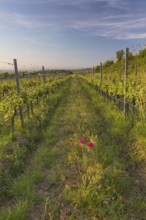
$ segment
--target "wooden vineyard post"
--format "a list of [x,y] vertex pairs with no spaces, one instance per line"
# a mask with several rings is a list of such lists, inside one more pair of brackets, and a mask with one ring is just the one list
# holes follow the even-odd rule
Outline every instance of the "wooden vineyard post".
[[[20,96],[20,91],[19,76],[17,64],[17,60],[15,59],[14,59],[14,67],[15,73],[16,85],[18,96]],[[24,126],[24,122],[23,113],[22,107],[20,107],[20,117],[22,128]]]
[[27,112],[28,120],[30,117],[30,110],[28,102],[27,104]]
[[[100,64],[100,86],[102,85],[102,61]],[[101,95],[103,95],[103,92],[101,88],[100,88],[101,92]]]
[[126,52],[125,63],[125,70],[124,85],[124,115],[127,116],[128,112],[128,106],[126,96],[126,92],[127,88],[126,90],[127,85],[128,73],[128,56],[129,48],[126,48]]
[[100,64],[100,84],[102,84],[102,61]]
[[135,68],[135,76],[137,77],[138,70],[137,65],[136,63]]
[[[42,66],[43,77],[44,83],[45,85],[46,81],[46,75],[44,66]],[[44,102],[46,98],[47,100],[47,95],[45,93],[45,98],[43,95],[43,100]]]
[[120,81],[122,81],[122,67],[120,70]]
[[32,116],[33,114],[33,103],[31,99],[30,105],[31,111]]
[[94,85],[94,66],[92,69],[92,81]]
[[14,127],[14,123],[15,113],[14,113],[11,120],[12,120],[12,134],[14,137],[14,131],[15,131]]
[[17,61],[18,60],[14,59],[14,66],[15,72],[16,86],[18,95],[20,95],[20,90],[19,77],[17,65]]

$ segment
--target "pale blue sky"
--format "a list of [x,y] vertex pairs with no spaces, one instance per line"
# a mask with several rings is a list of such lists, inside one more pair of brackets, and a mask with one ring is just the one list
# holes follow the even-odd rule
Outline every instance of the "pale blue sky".
[[[130,50],[143,48],[146,43],[146,0],[61,0],[0,0],[0,61],[11,62],[11,59],[7,61],[4,57],[12,58],[17,58],[19,68],[24,63],[28,63],[28,68],[30,63],[40,66],[44,65],[47,68],[75,68],[92,67],[108,59],[115,58],[117,50],[124,49],[129,46]],[[0,69],[10,67],[6,64],[0,63]]]

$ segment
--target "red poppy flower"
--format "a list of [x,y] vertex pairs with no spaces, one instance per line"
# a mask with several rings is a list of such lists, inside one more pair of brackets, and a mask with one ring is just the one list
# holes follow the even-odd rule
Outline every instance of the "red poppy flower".
[[88,145],[91,149],[92,148],[94,147],[94,143],[90,142],[89,141]]
[[85,140],[83,138],[82,140],[81,138],[80,143],[85,144]]

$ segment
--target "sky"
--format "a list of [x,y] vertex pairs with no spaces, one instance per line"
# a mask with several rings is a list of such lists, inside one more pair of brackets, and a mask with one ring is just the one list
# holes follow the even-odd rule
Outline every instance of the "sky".
[[146,42],[146,0],[63,0],[0,0],[0,70],[2,69],[13,68],[13,58],[17,59],[18,64],[18,68],[27,68],[34,67],[41,68],[42,65],[47,69],[52,69],[57,68],[61,69],[84,68],[96,66],[101,62],[108,60],[116,60],[116,51],[121,49],[125,50],[127,47],[134,53],[141,49],[144,49]]

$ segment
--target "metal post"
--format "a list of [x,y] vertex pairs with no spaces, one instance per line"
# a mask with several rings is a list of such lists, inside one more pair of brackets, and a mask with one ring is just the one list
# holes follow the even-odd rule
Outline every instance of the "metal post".
[[46,81],[46,77],[45,73],[44,66],[42,66],[43,77],[44,83],[45,85]]
[[124,91],[124,113],[126,117],[128,113],[128,106],[126,98],[126,89],[127,85],[128,73],[128,56],[129,48],[126,48],[126,52],[125,63],[125,78],[124,82],[125,80]]

